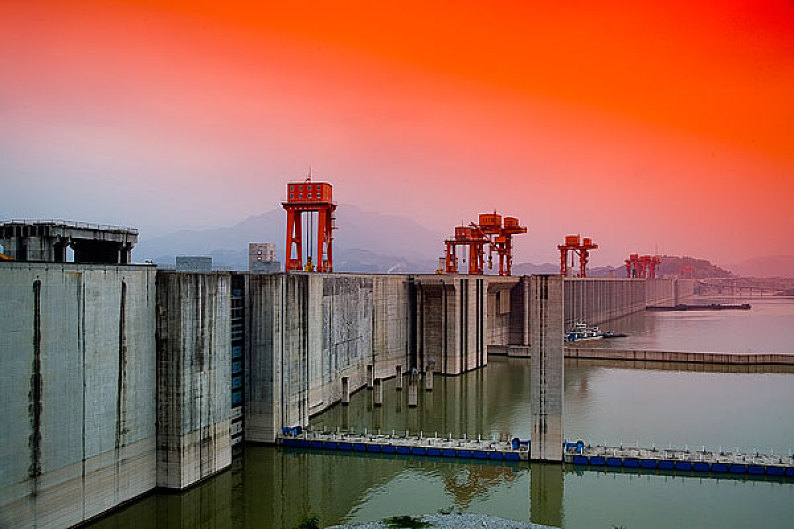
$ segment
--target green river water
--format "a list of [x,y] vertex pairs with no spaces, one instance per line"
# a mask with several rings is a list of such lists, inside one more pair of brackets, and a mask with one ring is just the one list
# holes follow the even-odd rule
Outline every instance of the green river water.
[[[781,479],[716,477],[656,472],[596,471],[568,465],[469,463],[430,458],[309,452],[264,446],[247,446],[233,462],[233,468],[181,494],[152,494],[89,526],[93,529],[148,527],[196,529],[209,528],[293,529],[307,513],[319,515],[322,525],[373,520],[389,516],[453,510],[476,512],[572,529],[623,527],[627,528],[711,527],[715,528],[794,527],[794,481]],[[645,364],[580,360],[566,362],[564,428],[567,437],[588,442],[662,447],[725,448],[786,454],[794,450],[794,368],[739,368],[653,363]],[[419,407],[407,407],[407,391],[396,391],[394,379],[384,382],[384,406],[373,406],[371,390],[361,390],[352,396],[350,406],[337,405],[312,419],[312,426],[436,434],[528,437],[530,425],[529,408],[530,360],[491,356],[488,367],[456,377],[436,377],[433,392],[420,391]],[[665,345],[665,332],[681,341],[688,330],[718,325],[720,314],[662,314],[622,323],[643,340]],[[793,328],[794,302],[773,300],[767,314],[775,320],[777,350],[756,352],[786,352],[792,342],[777,336]],[[721,316],[725,328],[748,324],[733,314]],[[763,333],[769,324],[761,309],[757,326]],[[739,343],[736,353],[749,348]]]

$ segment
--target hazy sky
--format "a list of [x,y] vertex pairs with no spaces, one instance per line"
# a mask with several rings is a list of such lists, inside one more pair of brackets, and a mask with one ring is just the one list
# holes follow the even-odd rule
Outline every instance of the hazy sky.
[[8,218],[61,218],[137,226],[144,238],[186,227],[224,225],[279,207],[287,180],[302,178],[311,162],[316,179],[332,181],[336,200],[370,210],[412,217],[429,228],[451,234],[455,224],[491,210],[518,217],[530,230],[517,244],[517,261],[557,261],[556,246],[568,232],[591,236],[602,248],[593,252],[592,265],[617,264],[631,252],[682,254],[710,258],[725,265],[760,255],[786,253],[794,236],[794,1],[537,2],[339,2],[177,2],[0,0],[0,216]]

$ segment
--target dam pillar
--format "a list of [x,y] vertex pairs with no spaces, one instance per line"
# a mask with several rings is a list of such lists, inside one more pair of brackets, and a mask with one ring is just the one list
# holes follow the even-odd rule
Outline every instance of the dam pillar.
[[416,407],[418,403],[418,372],[414,369],[409,376],[408,387],[408,403],[409,407]]
[[156,349],[157,373],[157,487],[183,489],[230,466],[231,462],[230,428],[231,408],[231,275],[219,273],[202,274],[158,271],[156,283],[157,327]]
[[433,391],[433,378],[435,366],[435,361],[431,358],[426,368],[425,373],[425,391]]
[[366,367],[366,381],[367,389],[371,389],[373,388],[374,380],[374,372],[373,365],[369,363]]
[[402,390],[403,386],[403,382],[402,365],[397,364],[396,369],[396,389],[398,390]]
[[562,462],[563,420],[563,386],[564,374],[563,341],[564,324],[563,277],[556,275],[539,275],[531,277],[530,284],[531,308],[530,322],[531,336],[531,439],[530,460]]
[[350,400],[350,396],[349,379],[348,377],[342,377],[341,382],[342,386],[341,395],[341,403],[344,405],[348,405]]
[[375,406],[381,406],[383,402],[383,395],[382,378],[375,378],[373,384],[373,401]]

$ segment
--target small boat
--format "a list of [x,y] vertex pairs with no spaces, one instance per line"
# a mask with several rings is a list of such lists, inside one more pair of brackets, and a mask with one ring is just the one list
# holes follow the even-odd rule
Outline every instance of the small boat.
[[626,335],[622,333],[616,333],[612,331],[602,331],[596,326],[589,327],[584,323],[575,323],[571,329],[565,335],[565,341],[569,342],[599,339],[625,337]]

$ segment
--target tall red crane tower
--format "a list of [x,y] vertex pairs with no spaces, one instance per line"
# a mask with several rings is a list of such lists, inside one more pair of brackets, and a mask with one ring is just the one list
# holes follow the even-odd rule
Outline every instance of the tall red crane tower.
[[[285,271],[304,271],[333,272],[332,253],[333,229],[335,229],[335,215],[336,204],[332,200],[332,184],[325,182],[312,182],[310,173],[303,182],[288,182],[287,187],[287,200],[281,203],[287,213],[285,254],[286,253]],[[309,214],[309,226],[307,232],[307,260],[305,266],[303,262],[303,227],[302,216],[305,212]],[[316,267],[312,260],[313,232],[312,221],[312,213],[317,213],[316,246]]]
[[565,237],[565,243],[557,246],[561,254],[561,275],[568,276],[568,252],[571,251],[571,269],[574,269],[574,257],[578,254],[580,265],[580,277],[586,277],[586,271],[589,258],[589,251],[598,248],[597,244],[593,243],[592,239],[588,237],[581,238],[580,235],[569,235]]

